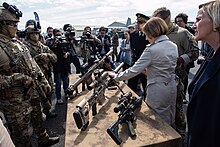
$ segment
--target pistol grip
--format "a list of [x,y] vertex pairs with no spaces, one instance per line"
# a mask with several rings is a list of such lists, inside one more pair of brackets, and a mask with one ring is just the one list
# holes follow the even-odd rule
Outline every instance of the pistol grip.
[[92,107],[92,114],[94,117],[97,113],[97,109],[96,104],[93,104]]

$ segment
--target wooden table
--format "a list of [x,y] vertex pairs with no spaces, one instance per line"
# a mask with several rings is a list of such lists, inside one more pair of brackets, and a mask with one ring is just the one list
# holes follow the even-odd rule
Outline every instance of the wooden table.
[[[86,91],[81,95],[74,98],[68,101],[67,112],[66,126],[65,137],[65,147],[73,147],[77,146],[84,147],[109,147],[118,146],[111,138],[106,131],[110,124],[118,119],[118,114],[113,112],[114,107],[117,106],[118,99],[121,95],[121,92],[117,89],[115,90],[106,90],[105,94],[106,98],[106,102],[105,105],[97,107],[98,113],[95,117],[89,114],[90,118],[90,123],[86,131],[82,131],[77,128],[73,117],[73,113],[76,109],[76,105],[84,98],[89,97],[92,93],[92,91]],[[134,140],[129,135],[126,125],[120,125],[119,130],[119,135],[123,141],[120,146],[142,146],[165,147],[178,147],[180,143],[180,135],[172,128],[166,123],[156,114],[143,102],[140,109],[136,113],[137,119],[134,126],[137,136]],[[125,92],[131,91],[133,94],[133,96],[137,96],[127,85],[122,82],[121,81],[120,86],[123,90]],[[70,75],[70,84],[79,76],[75,75]]]

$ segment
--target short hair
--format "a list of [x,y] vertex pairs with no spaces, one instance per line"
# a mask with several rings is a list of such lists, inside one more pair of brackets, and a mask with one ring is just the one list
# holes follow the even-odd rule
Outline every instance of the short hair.
[[102,25],[99,29],[99,32],[103,31],[101,30],[105,31],[106,34],[108,32],[108,28],[107,28],[103,26]]
[[67,31],[67,28],[71,28],[73,26],[70,24],[65,24],[63,27],[63,31]]
[[187,24],[188,20],[188,15],[184,13],[179,13],[175,18],[175,23],[177,23],[177,19],[176,21],[177,18],[182,18],[184,23]]
[[88,29],[86,28],[89,28],[91,32],[91,27],[90,26],[86,26],[84,29],[84,31]]
[[48,27],[47,28],[47,33],[48,31],[49,30],[54,28],[50,26]]
[[220,1],[218,0],[214,1],[212,1],[199,5],[199,9],[203,8],[201,9],[203,9],[205,13],[207,13],[209,17],[210,17],[213,22],[213,29],[218,31],[219,33],[220,31]]
[[55,35],[59,32],[63,32],[59,29],[55,28],[54,30],[53,28],[53,34]]
[[148,20],[146,24],[143,26],[143,30],[144,32],[149,38],[153,37],[154,38],[158,37],[162,35],[166,35],[167,31],[168,31],[168,27],[165,21],[162,19],[158,17],[152,17],[152,18]]
[[152,16],[155,17],[159,17],[163,19],[164,20],[166,20],[170,15],[171,17],[171,13],[170,10],[165,7],[162,7],[158,8],[158,9],[154,11]]

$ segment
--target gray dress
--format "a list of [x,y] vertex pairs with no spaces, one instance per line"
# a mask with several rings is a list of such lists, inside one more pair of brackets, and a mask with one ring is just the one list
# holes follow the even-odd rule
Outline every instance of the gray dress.
[[175,77],[175,71],[176,63],[178,55],[178,50],[176,44],[170,41],[166,35],[161,35],[163,36],[158,37],[153,44],[148,45],[141,56],[133,66],[123,72],[119,73],[115,79],[117,81],[126,80],[133,77],[138,74],[142,72],[147,67],[147,92],[146,103],[155,111],[159,114],[159,116],[169,124],[173,124],[175,120],[175,115],[176,95],[177,93]]

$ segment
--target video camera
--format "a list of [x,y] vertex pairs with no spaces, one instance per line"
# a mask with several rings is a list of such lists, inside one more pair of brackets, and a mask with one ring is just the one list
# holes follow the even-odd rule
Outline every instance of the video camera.
[[25,38],[26,34],[26,31],[24,30],[17,30],[16,35],[20,38]]
[[75,34],[75,28],[71,27],[68,27],[65,31],[65,36],[70,37],[71,37],[75,36],[76,32]]
[[64,52],[66,52],[68,47],[69,42],[67,40],[65,36],[55,36],[55,39],[59,40],[56,42],[55,40],[55,45],[56,47],[60,47],[63,51]]
[[85,31],[81,37],[80,36],[81,40],[79,41],[84,42],[93,42],[94,40],[92,37],[91,32],[90,31],[86,31],[86,33]]

